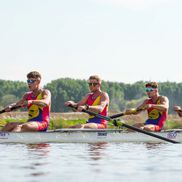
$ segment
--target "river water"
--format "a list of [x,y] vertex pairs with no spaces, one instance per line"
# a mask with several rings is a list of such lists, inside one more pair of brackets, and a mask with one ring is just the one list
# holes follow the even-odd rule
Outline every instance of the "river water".
[[36,145],[16,144],[0,144],[0,182],[39,182],[43,181],[56,182],[78,182],[118,182],[138,182],[157,182],[166,181],[164,182],[173,181],[181,181],[182,175],[182,144],[157,144],[135,143],[111,143],[87,144],[80,143],[76,144],[70,143],[61,143],[57,144],[40,144]]

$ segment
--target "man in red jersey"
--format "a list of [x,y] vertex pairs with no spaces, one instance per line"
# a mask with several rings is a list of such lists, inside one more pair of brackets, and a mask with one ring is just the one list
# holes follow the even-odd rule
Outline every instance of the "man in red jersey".
[[[70,105],[78,109],[77,110],[78,112],[82,111],[82,109],[88,110],[93,112],[98,113],[104,116],[108,116],[107,115],[109,103],[109,97],[107,93],[102,91],[101,90],[101,82],[102,82],[100,77],[96,75],[94,75],[89,77],[88,83],[90,91],[90,93],[86,94],[82,99],[82,100],[77,103],[73,101],[69,101],[65,102],[66,107],[67,106],[71,106]],[[90,116],[86,124],[81,124],[73,126],[71,127],[74,128],[82,128],[101,129],[105,129],[107,126],[107,121],[103,119],[94,116]]]
[[[165,96],[159,95],[158,86],[159,85],[155,82],[150,82],[145,85],[145,89],[148,96],[148,98],[144,100],[144,102],[139,106],[135,109],[129,109],[125,111],[125,114],[128,115],[133,114],[137,114],[144,110],[147,110],[148,115],[148,119],[145,121],[144,126],[141,126],[141,124],[138,124],[138,126],[140,125],[142,129],[149,131],[161,131],[162,128],[165,123],[167,118],[169,105],[169,101],[167,97]],[[136,125],[137,127],[137,124]]]
[[5,109],[8,113],[9,110],[10,112],[12,107],[20,106],[21,107],[27,107],[28,111],[28,121],[24,123],[18,122],[10,122],[5,125],[2,130],[3,131],[23,132],[26,131],[45,131],[47,130],[50,118],[50,116],[51,94],[49,90],[44,89],[40,87],[41,77],[40,73],[36,71],[33,71],[27,74],[27,83],[30,91],[25,93],[22,98],[22,99],[17,102],[6,107]]

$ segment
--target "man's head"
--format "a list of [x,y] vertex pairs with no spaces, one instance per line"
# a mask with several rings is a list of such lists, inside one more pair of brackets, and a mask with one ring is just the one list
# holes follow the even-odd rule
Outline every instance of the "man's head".
[[28,79],[33,78],[34,79],[41,80],[41,74],[38,72],[36,71],[32,71],[28,73],[27,76]]
[[101,84],[102,80],[101,79],[98,75],[93,75],[89,77],[89,81],[92,80],[96,81],[97,83]]
[[31,71],[33,72],[29,72],[27,75],[27,82],[30,90],[34,90],[34,89],[38,88],[41,80],[41,74],[40,73],[36,71]]
[[93,92],[101,88],[100,87],[100,86],[102,82],[101,78],[97,75],[92,75],[91,77],[90,75],[88,82],[90,90]]
[[148,87],[154,88],[154,89],[158,88],[158,83],[156,82],[150,82],[146,83],[145,87],[147,88]]
[[158,92],[158,86],[157,82],[149,82],[145,84],[145,88],[148,95],[150,97],[157,94]]

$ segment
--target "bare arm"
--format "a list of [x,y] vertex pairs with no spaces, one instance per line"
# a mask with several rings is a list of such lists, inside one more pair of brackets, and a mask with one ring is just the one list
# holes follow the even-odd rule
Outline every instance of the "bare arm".
[[22,107],[26,107],[28,105],[33,104],[38,105],[44,107],[49,105],[51,101],[51,94],[49,90],[43,90],[42,95],[42,99],[40,100],[28,100],[27,102],[27,94],[26,92],[23,96],[18,102],[10,104],[11,105],[9,105],[4,109],[8,112],[12,110],[10,109],[13,107],[19,106]]
[[83,97],[81,101],[77,102],[71,101],[73,100],[67,101],[63,104],[66,106],[71,106],[75,107],[76,110],[79,106],[85,106],[86,103],[89,95],[88,93],[87,95]]
[[179,106],[175,106],[174,105],[173,110],[176,111],[180,118],[181,116],[182,118],[182,108]]
[[150,108],[154,108],[160,111],[168,111],[169,106],[169,102],[168,98],[164,96],[160,96],[159,100],[160,98],[159,102],[160,100],[160,104],[147,104],[144,106],[145,110]]
[[75,107],[76,109],[77,107],[77,111],[82,111],[84,109],[99,113],[102,112],[106,105],[109,105],[109,97],[107,93],[103,92],[102,91],[100,103],[98,105],[94,106],[89,106],[85,104],[87,104],[87,100],[89,96],[89,94],[88,94],[82,98],[82,100],[77,103],[73,101],[69,101],[65,102],[65,105],[68,106],[70,105]]
[[12,110],[12,108],[20,106],[21,107],[25,106],[24,105],[25,100],[26,102],[26,92],[21,99],[15,103],[13,103],[5,107],[5,111],[8,112]]
[[43,90],[42,93],[42,99],[38,100],[28,100],[28,104],[27,102],[28,105],[33,104],[44,107],[49,106],[51,102],[51,94],[49,90]]
[[107,105],[109,105],[109,97],[107,93],[106,92],[102,92],[101,97],[100,103],[97,105],[93,106],[89,106],[88,110],[98,113],[101,113],[104,109],[106,106]]
[[143,101],[144,102],[135,108],[128,109],[127,108],[124,112],[125,115],[129,115],[134,114],[135,115],[141,112],[142,111],[146,110],[146,106],[148,99],[147,99]]

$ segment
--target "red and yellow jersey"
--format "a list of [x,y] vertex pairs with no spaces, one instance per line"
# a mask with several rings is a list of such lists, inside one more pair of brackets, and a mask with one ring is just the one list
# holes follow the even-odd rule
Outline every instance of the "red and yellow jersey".
[[[99,97],[93,98],[93,94],[91,94],[88,96],[87,103],[89,106],[95,106],[100,104],[101,96],[102,95],[97,96]],[[88,122],[86,123],[93,123],[102,124],[106,126],[107,122],[106,120],[93,116],[89,116]],[[108,110],[108,106],[107,104],[101,113],[98,113],[102,115],[104,116],[107,116]]]
[[[151,108],[147,110],[148,114],[148,118],[145,123],[145,125],[150,124],[152,124],[158,126],[157,128],[156,126],[156,130],[160,131],[162,128],[167,118],[167,111],[158,111],[160,110],[153,108]],[[147,104],[156,104],[160,104],[160,100],[158,99],[156,103],[153,102],[152,99],[149,99],[147,102]]]
[[[27,107],[28,109],[28,121],[46,122],[48,125],[50,118],[50,105],[45,107],[36,105],[35,104],[31,104]],[[33,96],[32,92],[28,92],[27,95],[27,101],[30,100],[41,100],[42,98],[42,93],[41,93],[36,97]]]

